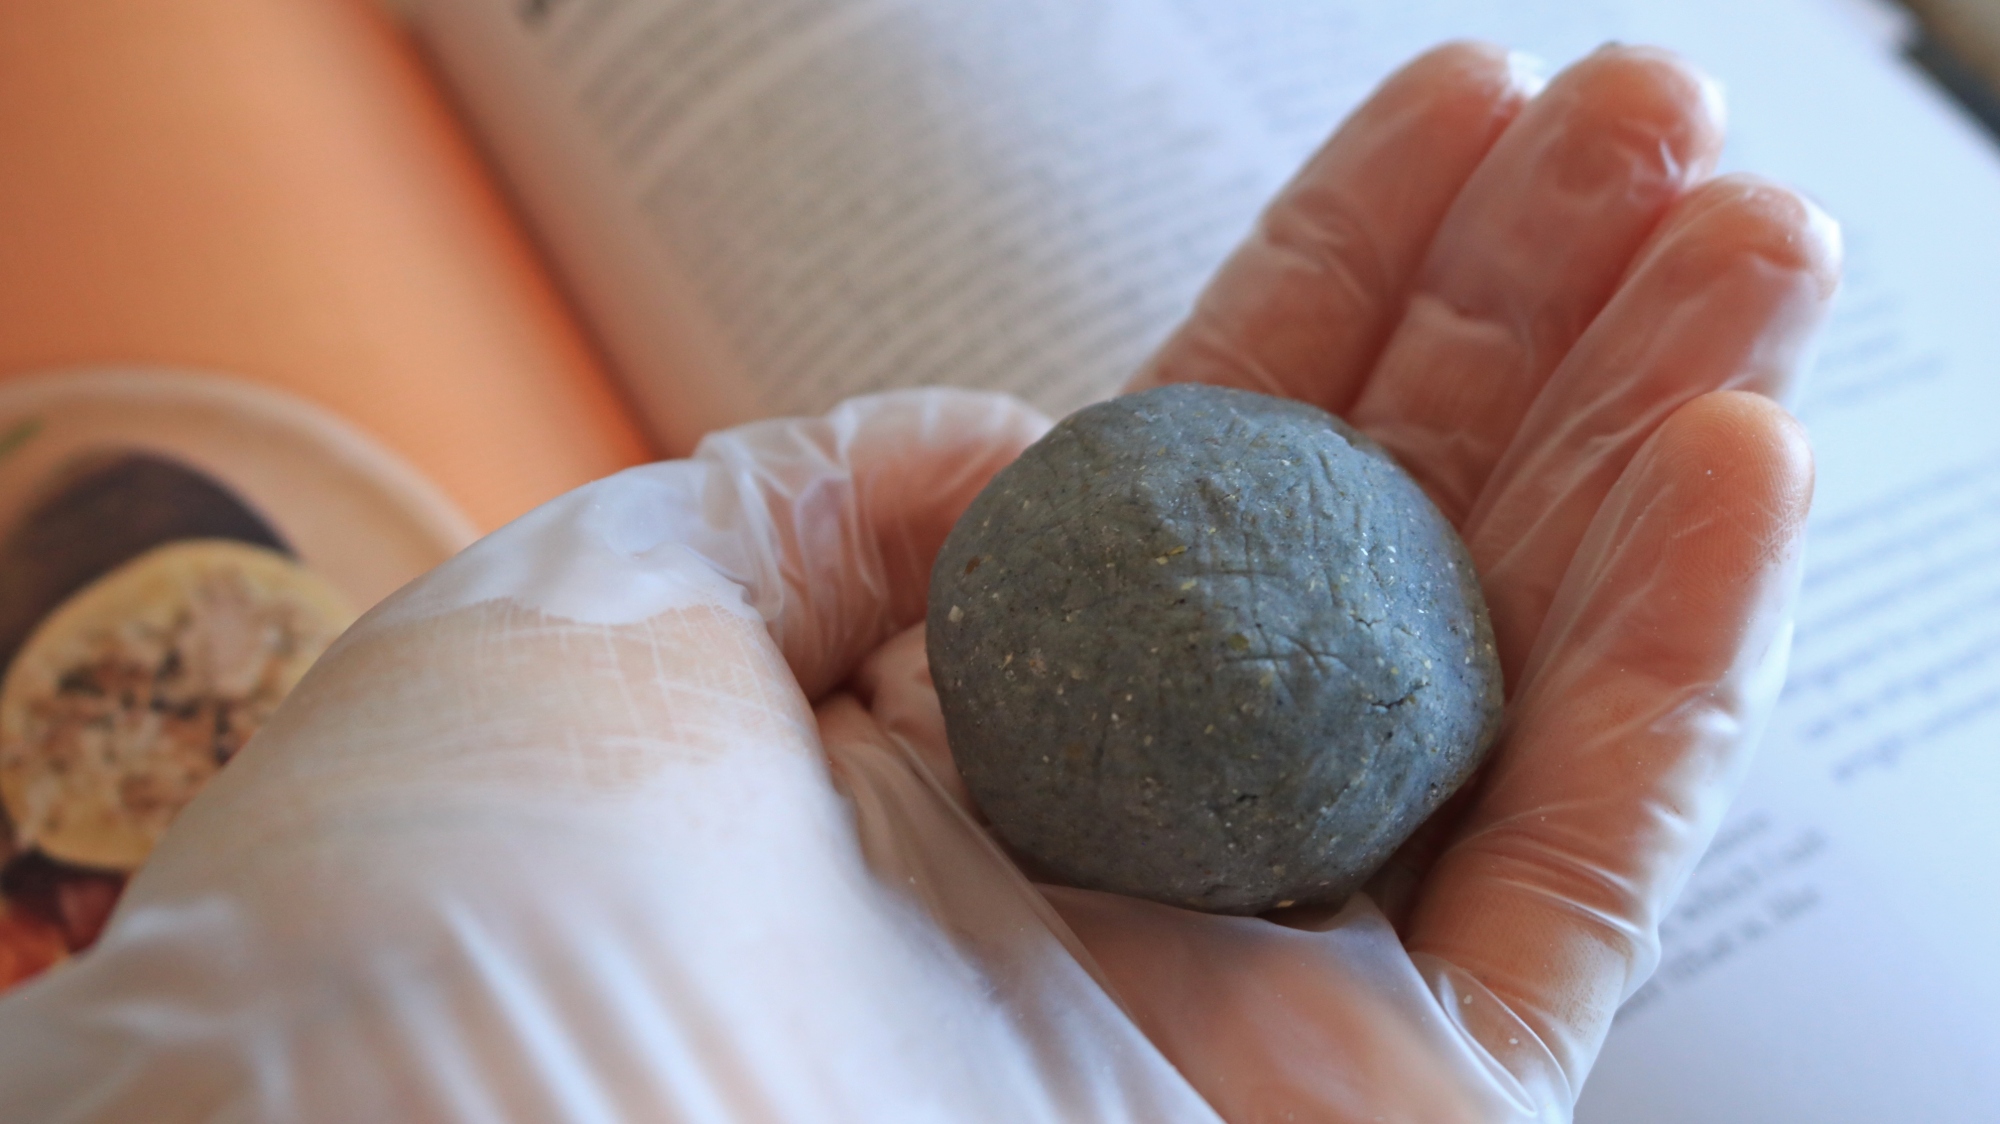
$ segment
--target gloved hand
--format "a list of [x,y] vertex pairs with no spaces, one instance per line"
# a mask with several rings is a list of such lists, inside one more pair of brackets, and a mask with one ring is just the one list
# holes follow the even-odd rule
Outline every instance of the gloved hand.
[[1030,885],[980,826],[951,767],[919,633],[929,562],[957,513],[1047,422],[1000,397],[930,390],[859,400],[820,420],[759,423],[712,438],[690,460],[635,469],[567,495],[488,538],[376,609],[333,647],[254,741],[186,811],[132,884],[96,950],[0,1001],[0,1107],[17,1120],[1466,1120],[1565,1119],[1614,1009],[1653,966],[1657,924],[1717,823],[1781,680],[1810,455],[1778,405],[1831,294],[1837,251],[1832,225],[1790,193],[1748,180],[1701,181],[1719,144],[1719,110],[1706,86],[1670,58],[1621,47],[1585,59],[1535,97],[1497,51],[1456,45],[1426,55],[1387,83],[1306,168],[1139,381],[1206,379],[1303,397],[1347,414],[1404,459],[1464,531],[1486,583],[1511,688],[1508,732],[1488,767],[1366,893],[1329,917],[1215,918],[1114,896]]

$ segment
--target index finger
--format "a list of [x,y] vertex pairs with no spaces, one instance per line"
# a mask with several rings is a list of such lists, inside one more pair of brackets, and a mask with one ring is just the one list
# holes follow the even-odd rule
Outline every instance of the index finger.
[[1714,85],[1673,55],[1648,47],[1607,47],[1579,61],[1555,78],[1499,139],[1452,205],[1424,262],[1401,320],[1348,419],[1394,453],[1456,525],[1463,520],[1541,386],[1614,292],[1642,244],[1681,193],[1706,175],[1722,145],[1722,108]]

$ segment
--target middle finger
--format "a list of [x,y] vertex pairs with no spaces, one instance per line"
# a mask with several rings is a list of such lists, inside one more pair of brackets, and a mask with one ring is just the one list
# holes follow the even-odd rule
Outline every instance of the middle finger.
[[1714,85],[1673,56],[1657,49],[1609,46],[1576,63],[1551,83],[1508,128],[1462,190],[1439,230],[1402,320],[1352,411],[1351,420],[1387,446],[1416,475],[1454,524],[1462,520],[1542,383],[1609,297],[1636,252],[1673,200],[1710,170],[1722,144],[1721,104]]

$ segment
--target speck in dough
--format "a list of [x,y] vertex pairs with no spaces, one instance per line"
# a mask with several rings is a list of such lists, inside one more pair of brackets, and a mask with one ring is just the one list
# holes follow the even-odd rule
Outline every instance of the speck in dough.
[[954,759],[982,812],[1010,844],[1068,882],[1214,912],[1251,913],[1286,904],[1346,899],[1473,770],[1497,733],[1502,706],[1501,674],[1479,585],[1461,540],[1414,482],[1378,445],[1311,405],[1240,391],[1186,384],[1120,397],[1073,414],[995,478],[954,527],[933,569],[927,627],[929,653]]

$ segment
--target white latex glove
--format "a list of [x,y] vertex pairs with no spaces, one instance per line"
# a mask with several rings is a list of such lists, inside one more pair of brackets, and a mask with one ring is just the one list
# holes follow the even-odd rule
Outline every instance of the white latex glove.
[[1461,46],[1433,52],[1390,81],[1307,168],[1140,381],[1207,379],[1305,397],[1352,417],[1402,457],[1462,528],[1485,578],[1510,684],[1510,726],[1488,767],[1365,894],[1332,916],[1210,917],[1103,894],[1030,886],[976,821],[950,764],[917,630],[931,558],[959,510],[1047,423],[1004,398],[933,390],[855,401],[822,420],[760,423],[710,439],[691,460],[632,470],[548,504],[397,595],[350,631],[167,835],[93,951],[0,1001],[0,1113],[23,1120],[1564,1120],[1616,1007],[1653,967],[1657,925],[1718,822],[1781,679],[1810,464],[1802,434],[1768,397],[1784,390],[1833,287],[1835,236],[1823,218],[1783,190],[1735,179],[1695,187],[1720,141],[1714,105],[1691,74],[1661,55],[1619,48],[1584,60],[1533,101],[1497,51]]

